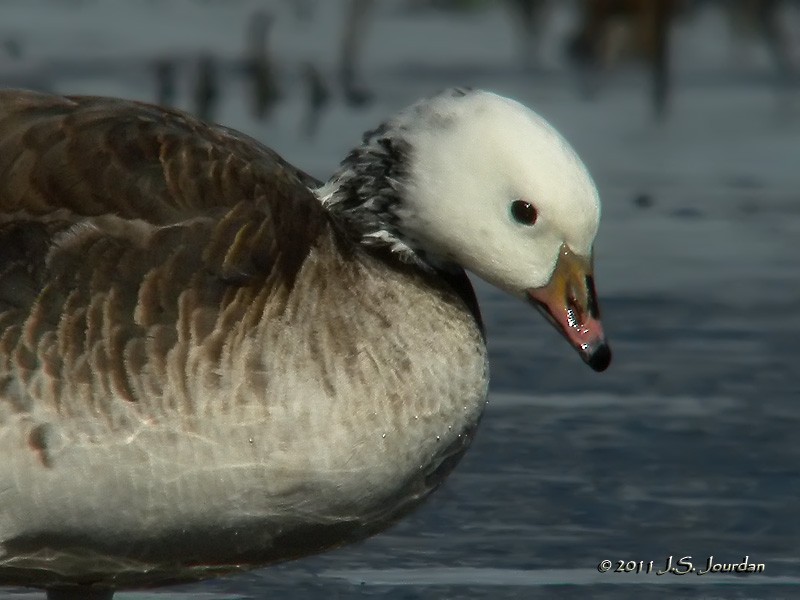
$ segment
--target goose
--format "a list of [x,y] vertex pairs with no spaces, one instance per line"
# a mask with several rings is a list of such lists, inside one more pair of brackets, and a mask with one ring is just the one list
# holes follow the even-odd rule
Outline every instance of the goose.
[[601,213],[598,192],[585,166],[564,139],[540,116],[516,101],[483,90],[450,89],[418,102],[368,132],[327,182],[319,182],[253,139],[225,127],[207,124],[179,111],[133,101],[96,97],[67,97],[24,91],[0,91],[0,585],[45,589],[49,599],[108,599],[117,590],[189,582],[317,553],[374,535],[410,512],[439,486],[468,448],[486,403],[489,375],[484,329],[467,270],[535,307],[557,328],[591,368],[602,372],[612,359],[598,312],[591,255]]

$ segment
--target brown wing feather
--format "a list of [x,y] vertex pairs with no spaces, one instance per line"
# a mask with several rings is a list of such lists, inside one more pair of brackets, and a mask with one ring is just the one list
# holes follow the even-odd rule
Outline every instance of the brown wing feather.
[[[325,213],[308,188],[317,182],[254,140],[225,128],[205,124],[183,113],[136,102],[92,97],[62,97],[19,91],[4,91],[0,93],[0,298],[15,303],[23,291],[17,284],[4,286],[5,274],[17,283],[25,272],[33,289],[41,287],[43,253],[54,251],[47,240],[68,229],[81,225],[103,229],[108,236],[129,235],[128,229],[146,224],[163,225],[181,224],[193,219],[207,219],[211,241],[204,250],[204,259],[222,274],[236,277],[236,262],[248,261],[263,270],[281,266],[290,277],[327,220]],[[225,246],[234,229],[243,228],[233,247]],[[241,223],[248,210],[248,224]]]
[[241,134],[203,123],[183,113],[134,102],[102,98],[50,96],[28,92],[0,91],[0,396],[23,411],[31,401],[63,402],[81,382],[97,387],[95,393],[82,395],[87,399],[107,397],[107,391],[133,400],[153,393],[139,386],[158,383],[158,373],[144,379],[133,376],[147,363],[149,369],[169,368],[167,353],[189,340],[212,353],[221,349],[213,340],[228,320],[241,320],[291,287],[309,252],[330,229],[325,211],[308,188],[315,180],[289,165],[270,150]]
[[210,126],[184,113],[137,102],[95,97],[63,97],[16,91],[1,91],[0,96],[0,212],[11,213],[22,210],[34,214],[46,214],[62,208],[83,216],[109,214],[161,224],[182,220],[200,211],[233,205],[244,199],[261,202],[277,195],[284,202],[306,204],[305,211],[319,208],[304,188],[316,184],[312,178],[285,162],[274,152],[248,137],[218,126]]

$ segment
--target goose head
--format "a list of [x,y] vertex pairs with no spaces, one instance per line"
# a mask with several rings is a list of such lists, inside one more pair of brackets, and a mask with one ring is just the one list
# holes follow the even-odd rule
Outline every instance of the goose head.
[[432,269],[465,268],[497,287],[535,306],[564,336],[589,366],[600,372],[608,367],[611,355],[601,324],[594,283],[592,251],[601,213],[598,192],[586,168],[567,142],[539,115],[515,101],[485,91],[453,89],[414,104],[364,136],[363,143],[344,160],[338,172],[317,192],[327,208],[357,231],[363,244],[388,246],[402,258]]

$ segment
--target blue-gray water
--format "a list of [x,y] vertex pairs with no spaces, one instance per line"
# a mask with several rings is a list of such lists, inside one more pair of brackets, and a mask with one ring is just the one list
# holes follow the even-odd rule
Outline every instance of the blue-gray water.
[[[295,68],[306,57],[318,58],[323,73],[335,72],[328,21],[337,23],[338,4],[309,24],[294,22],[279,2],[275,44],[285,95],[271,122],[249,117],[238,74],[224,68],[218,119],[258,137],[300,166],[323,178],[365,130],[404,104],[447,85],[467,84],[499,90],[537,108],[571,140],[594,174],[604,200],[604,218],[597,244],[597,278],[604,320],[616,356],[608,373],[592,373],[534,310],[478,282],[490,344],[493,378],[490,402],[475,443],[448,482],[421,509],[384,534],[325,555],[225,579],[159,591],[123,593],[118,597],[287,598],[615,598],[796,599],[800,582],[800,523],[795,509],[800,492],[800,384],[797,380],[800,336],[800,113],[775,92],[763,54],[755,51],[754,66],[737,70],[725,62],[723,26],[712,13],[677,28],[677,87],[669,120],[660,126],[650,121],[640,74],[633,69],[613,79],[593,103],[578,99],[574,83],[545,43],[546,68],[528,75],[513,66],[513,34],[501,10],[465,17],[431,15],[413,18],[387,4],[376,13],[376,28],[364,59],[364,79],[375,92],[375,103],[361,110],[346,107],[335,97],[314,141],[300,135],[302,93]],[[144,3],[106,2],[61,3],[21,0],[0,3],[0,36],[20,38],[27,55],[0,63],[0,82],[72,92],[111,94],[153,100],[154,88],[147,66],[154,57],[173,54],[188,64],[199,50],[219,53],[223,64],[235,63],[247,14],[262,3],[253,1]],[[654,572],[670,557],[690,557],[702,569],[711,555],[720,562],[764,563],[766,572],[747,576],[598,573],[600,560],[654,562]],[[188,109],[191,72],[184,70],[178,82],[179,104]]]

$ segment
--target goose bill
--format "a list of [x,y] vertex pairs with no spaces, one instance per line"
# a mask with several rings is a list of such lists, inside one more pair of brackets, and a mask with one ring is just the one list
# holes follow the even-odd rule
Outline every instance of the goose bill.
[[551,280],[543,287],[527,289],[527,295],[532,303],[562,334],[578,352],[586,363],[596,371],[604,371],[610,364],[611,352],[605,337],[600,317],[592,271],[591,259],[576,255],[565,244],[561,249]]

